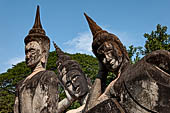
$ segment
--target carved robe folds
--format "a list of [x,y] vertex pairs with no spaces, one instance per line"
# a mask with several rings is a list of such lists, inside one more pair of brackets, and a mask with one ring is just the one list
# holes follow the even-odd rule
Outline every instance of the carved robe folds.
[[15,106],[14,112],[17,113],[55,113],[56,108],[57,110],[58,98],[58,93],[57,89],[58,81],[55,73],[51,71],[41,71],[35,75],[30,79],[29,80],[24,82],[24,84],[22,80],[18,85],[17,88],[16,99]]

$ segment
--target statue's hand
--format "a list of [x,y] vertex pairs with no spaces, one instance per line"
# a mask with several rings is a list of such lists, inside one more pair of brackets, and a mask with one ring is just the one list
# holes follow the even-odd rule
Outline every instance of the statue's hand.
[[101,78],[101,79],[106,77],[108,75],[108,71],[102,62],[98,60],[99,64],[99,70],[97,76],[97,78]]
[[67,90],[65,90],[66,96],[69,101],[73,100],[73,98],[69,93]]

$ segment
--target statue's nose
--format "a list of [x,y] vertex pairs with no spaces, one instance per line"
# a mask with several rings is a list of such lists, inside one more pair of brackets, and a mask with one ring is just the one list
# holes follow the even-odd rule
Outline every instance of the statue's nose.
[[107,61],[109,61],[113,58],[112,57],[110,53],[106,53],[105,56]]
[[26,59],[29,59],[31,56],[32,55],[28,52],[26,55]]

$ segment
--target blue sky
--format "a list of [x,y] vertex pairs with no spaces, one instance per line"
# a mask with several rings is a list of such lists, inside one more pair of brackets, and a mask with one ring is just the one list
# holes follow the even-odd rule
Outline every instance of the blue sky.
[[5,72],[7,69],[12,67],[12,64],[15,64],[19,62],[24,61],[25,54],[24,45],[24,39],[33,25],[36,11],[36,6],[40,4],[40,11],[41,21],[42,25],[45,30],[51,41],[51,46],[50,51],[54,50],[52,43],[54,40],[60,48],[67,52],[72,53],[81,53],[92,54],[91,49],[92,36],[85,18],[83,14],[85,12],[93,19],[96,21],[99,26],[108,31],[117,35],[125,46],[128,46],[132,44],[136,46],[143,46],[145,42],[145,38],[143,36],[144,33],[150,33],[151,31],[156,29],[156,25],[160,24],[169,28],[170,28],[170,0],[0,0],[0,51],[1,55],[0,60],[0,73]]

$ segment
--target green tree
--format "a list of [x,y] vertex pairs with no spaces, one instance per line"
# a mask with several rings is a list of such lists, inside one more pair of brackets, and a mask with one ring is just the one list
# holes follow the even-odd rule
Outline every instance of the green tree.
[[128,49],[127,50],[130,60],[130,62],[133,64],[139,61],[144,54],[144,51],[142,47],[141,46],[135,47],[132,45],[128,47],[130,48]]
[[167,33],[167,27],[165,26],[161,27],[160,23],[159,25],[158,23],[156,31],[152,31],[151,34],[145,33],[144,36],[147,40],[146,39],[145,48],[145,52],[146,54],[156,50],[166,50],[170,51],[170,35],[168,34]]
[[148,54],[146,53],[151,53],[152,51],[159,50],[166,50],[170,51],[170,35],[168,34],[167,33],[167,27],[165,26],[161,27],[160,23],[159,25],[158,23],[156,30],[157,31],[152,31],[151,34],[146,33],[145,32],[144,37],[147,39],[145,44],[145,48],[143,49],[141,46],[135,47],[133,45],[129,46],[129,48],[127,49],[131,63],[135,63],[140,60],[142,56]]
[[0,113],[12,113],[13,111],[13,107],[15,98],[15,94],[16,84],[21,80],[27,76],[31,72],[29,68],[27,68],[24,62],[20,62],[22,63],[19,63],[15,66],[11,68],[13,69],[8,69],[6,73],[4,73],[0,74]]
[[[0,74],[0,113],[11,113],[13,112],[13,108],[15,97],[15,91],[17,83],[21,80],[27,77],[31,72],[31,70],[26,66],[25,62],[21,62],[16,65],[15,64],[12,68],[7,70],[7,72]],[[98,67],[98,63],[96,58],[92,56],[83,54],[76,53],[78,54],[67,54],[69,55],[75,60],[79,62],[82,68],[87,77],[88,76],[93,82],[97,73]],[[57,69],[56,62],[57,58],[56,53],[55,51],[51,52],[50,52],[47,65],[47,70],[52,70],[56,72],[57,75]],[[63,88],[59,87],[59,93],[60,91],[59,97],[60,95],[60,100],[64,98],[65,98],[65,94]],[[76,108],[81,105],[77,101],[69,108],[71,109]]]

